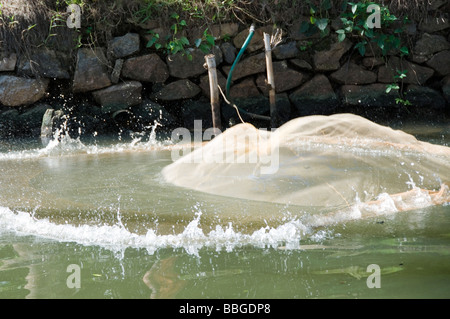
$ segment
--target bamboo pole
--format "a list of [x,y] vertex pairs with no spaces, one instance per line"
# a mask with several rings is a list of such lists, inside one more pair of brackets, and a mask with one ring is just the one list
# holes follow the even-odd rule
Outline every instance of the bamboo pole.
[[267,82],[269,89],[270,114],[271,120],[271,124],[272,128],[278,127],[279,123],[278,118],[278,114],[276,106],[275,80],[274,78],[272,58],[271,37],[269,34],[265,33],[264,34],[265,54],[266,60],[267,78]]
[[221,130],[221,113],[219,95],[217,74],[215,58],[214,54],[210,54],[205,56],[205,58],[208,70],[210,89],[212,118],[214,130]]

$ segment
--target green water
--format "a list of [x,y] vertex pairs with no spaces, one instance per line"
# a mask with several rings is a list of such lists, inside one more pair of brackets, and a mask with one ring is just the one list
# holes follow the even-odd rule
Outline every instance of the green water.
[[[1,269],[0,276],[0,297],[5,298],[258,298],[448,298],[450,281],[449,222],[449,209],[435,208],[424,211],[410,212],[408,217],[390,219],[381,224],[372,221],[350,223],[336,230],[331,237],[311,244],[332,247],[291,250],[269,248],[239,247],[229,252],[206,248],[200,250],[198,256],[189,255],[182,249],[161,249],[151,255],[144,249],[128,248],[123,251],[115,252],[96,246],[89,246],[72,243],[63,243],[31,236],[3,233],[0,242]],[[381,267],[381,288],[367,288],[367,266],[374,263]],[[81,287],[69,289],[66,282],[69,275],[66,268],[71,264],[81,265]],[[393,230],[397,225],[419,219],[428,219],[420,228],[409,227]]]
[[[160,175],[162,168],[171,163],[170,152],[162,147],[147,145],[137,148],[130,147],[130,143],[111,142],[79,148],[63,149],[37,156],[40,147],[32,143],[25,146],[2,145],[1,154],[11,156],[0,161],[0,298],[295,298],[450,298],[450,206],[445,205],[369,218],[338,222],[325,226],[305,229],[300,222],[305,215],[317,213],[311,208],[244,200],[210,195],[170,185],[164,182]],[[448,126],[425,133],[421,128],[421,139],[445,145],[449,142],[448,130]],[[370,264],[379,265],[378,288],[370,288],[372,272],[367,270]],[[67,271],[70,264],[79,267],[79,272]]]

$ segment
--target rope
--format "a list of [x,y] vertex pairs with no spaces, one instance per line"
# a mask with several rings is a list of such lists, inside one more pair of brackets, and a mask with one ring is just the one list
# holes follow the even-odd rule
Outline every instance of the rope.
[[229,102],[222,90],[220,86],[218,86],[219,90],[223,97],[226,103],[230,105],[235,108],[236,111],[238,115],[240,120],[241,120],[241,122],[245,124],[245,122],[242,118],[240,114],[239,109],[234,103]]
[[240,114],[240,112],[249,116],[255,119],[265,120],[269,121],[272,119],[268,116],[260,115],[248,112],[240,108],[228,100],[219,85],[218,87],[223,97],[227,104],[231,105],[234,109],[235,108],[242,123],[245,123]]

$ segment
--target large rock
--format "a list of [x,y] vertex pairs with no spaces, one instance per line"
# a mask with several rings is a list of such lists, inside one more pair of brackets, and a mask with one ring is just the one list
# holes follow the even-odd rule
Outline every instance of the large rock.
[[261,95],[253,79],[251,78],[247,78],[249,79],[245,79],[239,83],[234,85],[230,88],[230,95],[229,93],[230,98],[234,100],[237,99],[242,99],[258,97]]
[[[171,76],[183,79],[198,76],[206,72],[208,70],[203,66],[205,63],[205,53],[198,49],[193,49],[189,51],[191,58],[188,58],[187,54],[179,52],[177,54],[171,55],[167,57],[166,62],[169,68],[169,72]],[[221,53],[220,49],[213,53],[216,55],[216,65],[219,65],[221,61]]]
[[329,77],[334,81],[341,84],[353,84],[357,85],[370,84],[376,82],[377,78],[377,73],[367,70],[360,66],[354,63],[350,62],[342,66],[338,71],[334,72]]
[[301,87],[288,96],[297,111],[298,115],[303,116],[317,114],[330,114],[338,107],[338,99],[327,77],[321,74],[315,76]]
[[122,76],[129,79],[146,82],[157,83],[163,83],[167,80],[169,76],[169,72],[167,66],[161,59],[157,54],[149,54],[141,56],[128,59],[124,62],[122,69]]
[[385,63],[384,58],[380,57],[364,57],[362,61],[363,66],[369,69],[373,69],[377,67],[378,66],[382,65]]
[[412,55],[413,62],[422,63],[430,59],[433,54],[441,51],[450,49],[450,44],[444,36],[438,35],[431,35],[425,32],[420,39],[416,43],[413,50],[413,57]]
[[296,41],[292,41],[285,44],[279,45],[274,48],[272,52],[275,58],[281,60],[295,58],[300,54],[300,50],[297,47]]
[[[300,72],[289,68],[286,61],[279,61],[273,63],[273,68],[275,84],[275,89],[276,93],[281,93],[295,88],[301,85],[304,81],[304,75]],[[260,74],[257,79],[257,85],[260,90],[266,95],[268,95],[269,89],[268,85],[266,83],[266,75]]]
[[288,61],[293,65],[293,66],[302,70],[312,71],[313,69],[310,63],[305,60],[301,59],[292,59]]
[[0,52],[0,72],[5,71],[14,71],[16,66],[17,60],[17,55],[14,53],[7,54],[6,52]]
[[102,112],[107,113],[114,112],[141,103],[142,83],[135,81],[131,81],[111,86],[110,87],[93,92],[94,99],[102,106]]
[[[259,53],[261,54],[254,55],[242,60],[238,63],[233,71],[232,80],[237,80],[244,77],[255,74],[265,72],[266,68],[265,53]],[[222,68],[226,73],[228,75],[231,68],[230,66],[226,66]]]
[[374,83],[376,84],[364,85],[345,85],[340,88],[340,95],[342,99],[342,103],[347,106],[379,107],[391,107],[396,105],[396,98],[398,98],[397,92],[393,91],[386,93],[386,84]]
[[[378,82],[385,83],[390,83],[399,82],[403,79],[403,83],[410,84],[415,84],[422,85],[432,77],[434,73],[434,70],[430,68],[421,66],[411,62],[392,56],[388,61],[387,65],[384,65],[379,68],[378,75]],[[402,79],[396,78],[394,77],[400,74],[397,72],[402,72],[406,70],[406,77]]]
[[0,76],[0,103],[6,106],[12,106],[10,107],[25,105],[29,105],[34,103],[38,101],[43,98],[46,93],[48,87],[49,81],[48,79],[30,79],[19,77],[6,75],[4,76]]
[[224,61],[228,64],[232,64],[234,61],[236,57],[236,49],[231,42],[224,42],[220,47],[222,51]]
[[[253,52],[258,50],[264,47],[264,41],[263,34],[266,33],[271,34],[273,30],[273,26],[267,26],[256,29],[252,38],[246,49],[247,52]],[[236,35],[233,40],[233,45],[234,43],[235,47],[241,49],[243,45],[248,37],[249,33],[249,29],[245,29]]]
[[155,94],[155,97],[163,101],[171,101],[185,99],[193,98],[199,94],[201,90],[196,84],[187,79],[183,79],[168,84],[163,87],[160,91]]
[[53,50],[47,49],[39,49],[31,54],[30,59],[21,58],[18,67],[18,75],[34,76],[34,75],[42,77],[58,79],[70,79],[68,57],[61,53]]
[[352,47],[352,43],[346,39],[343,41],[332,44],[329,50],[319,51],[315,53],[313,58],[314,66],[316,71],[334,71],[340,68],[340,60],[345,53]]
[[136,53],[140,50],[140,39],[139,34],[135,33],[128,33],[123,36],[113,38],[108,44],[108,53],[114,58],[123,58]]
[[445,30],[450,27],[450,23],[448,18],[444,17],[437,17],[439,16],[435,17],[428,18],[424,20],[420,23],[419,28],[422,31],[429,33],[434,33],[440,31]]
[[80,92],[87,92],[104,88],[112,84],[109,76],[108,67],[108,62],[101,48],[90,49],[86,48],[78,49],[77,58],[77,62],[73,82],[73,91],[77,93]]
[[450,74],[450,50],[445,50],[447,51],[442,51],[436,54],[428,61],[427,61],[426,65],[434,69],[439,76],[445,76],[449,74]]
[[422,108],[439,110],[443,110],[446,106],[446,102],[443,96],[437,91],[431,88],[415,85],[409,85],[405,93],[406,99],[414,106]]

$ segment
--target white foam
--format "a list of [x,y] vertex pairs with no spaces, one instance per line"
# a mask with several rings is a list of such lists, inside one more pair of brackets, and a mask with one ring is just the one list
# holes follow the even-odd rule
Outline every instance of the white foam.
[[[384,193],[379,195],[376,203],[371,204],[359,202],[351,206],[329,213],[316,214],[300,217],[292,217],[289,212],[289,217],[279,218],[284,222],[275,228],[268,225],[250,233],[246,233],[235,230],[231,222],[225,227],[218,225],[208,225],[208,229],[214,229],[206,233],[201,227],[200,222],[202,213],[200,208],[196,207],[194,211],[195,215],[182,232],[174,234],[158,234],[158,229],[148,229],[145,234],[139,234],[129,231],[120,221],[115,225],[85,225],[57,224],[45,219],[36,219],[33,213],[21,212],[15,212],[5,207],[0,207],[0,234],[5,231],[13,232],[18,235],[30,235],[55,240],[59,242],[74,242],[84,245],[96,245],[116,251],[122,250],[129,247],[146,249],[151,254],[162,248],[184,249],[189,254],[198,255],[198,251],[204,247],[212,247],[219,251],[223,249],[231,251],[235,248],[249,245],[260,248],[271,247],[275,248],[283,246],[287,249],[301,249],[301,241],[309,240],[320,241],[320,238],[329,236],[330,226],[357,220],[396,213],[402,210],[412,202],[421,209],[432,205],[429,194],[418,189],[413,189],[411,198],[405,200]],[[325,231],[317,228],[327,227]]]
[[79,154],[110,154],[134,151],[163,150],[173,145],[173,142],[169,140],[165,141],[158,141],[156,134],[156,129],[159,124],[156,123],[146,138],[146,133],[142,133],[136,134],[130,142],[121,142],[110,145],[86,144],[81,141],[80,137],[76,138],[72,138],[66,129],[62,128],[56,130],[53,137],[45,147],[16,151],[12,151],[5,153],[0,153],[0,161],[9,160],[19,160],[40,158],[44,157],[67,156],[71,156]]
[[121,250],[128,247],[145,248],[151,253],[162,248],[184,248],[189,254],[196,255],[201,247],[214,247],[218,250],[225,249],[229,251],[236,247],[244,245],[254,245],[258,247],[276,247],[281,244],[287,247],[298,247],[300,241],[310,230],[298,220],[293,220],[274,228],[266,226],[250,234],[236,232],[231,224],[224,228],[219,225],[207,234],[199,226],[201,213],[197,213],[195,217],[180,234],[159,235],[156,229],[149,229],[145,235],[136,234],[119,225],[84,225],[76,226],[69,224],[55,224],[46,219],[36,219],[31,214],[24,212],[14,212],[8,208],[0,207],[0,231],[8,231],[20,235],[30,235],[55,240],[61,242],[74,242],[84,245],[95,245],[114,250]]

